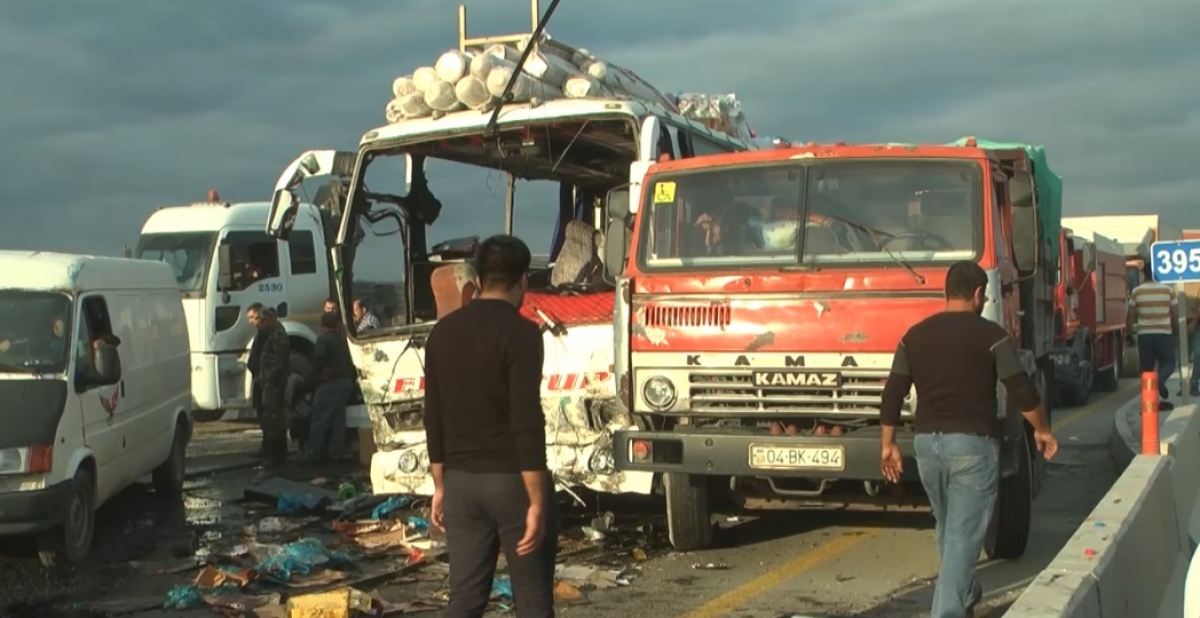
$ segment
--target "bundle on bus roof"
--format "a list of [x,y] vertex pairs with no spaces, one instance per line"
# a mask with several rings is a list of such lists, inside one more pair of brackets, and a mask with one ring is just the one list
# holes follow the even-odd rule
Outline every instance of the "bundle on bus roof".
[[[489,112],[498,104],[526,48],[533,46],[510,93],[509,104],[539,105],[559,99],[609,99],[642,101],[694,119],[733,136],[747,140],[753,137],[734,95],[665,94],[627,68],[617,65],[582,48],[575,48],[543,34],[535,40],[531,34],[510,35],[470,39],[466,37],[465,8],[459,7],[459,47],[440,54],[434,61],[394,80],[392,90],[393,98],[386,106],[385,115],[389,125],[420,118],[439,118],[445,114],[470,111]],[[535,31],[537,10],[534,4],[533,27]]]

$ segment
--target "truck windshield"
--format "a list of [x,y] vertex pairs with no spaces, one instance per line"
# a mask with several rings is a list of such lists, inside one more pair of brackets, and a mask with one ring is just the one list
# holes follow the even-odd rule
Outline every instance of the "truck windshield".
[[191,295],[202,295],[204,290],[216,240],[217,232],[183,232],[179,233],[163,233],[143,234],[139,240],[134,258],[166,262],[171,266],[182,291]]
[[0,290],[0,373],[58,373],[65,369],[68,354],[70,314],[71,304],[69,297],[62,293],[18,290]]
[[656,177],[647,188],[648,207],[643,209],[639,262],[647,269],[729,268],[807,264],[942,263],[975,257],[982,237],[982,170],[972,161],[859,159],[718,168]]

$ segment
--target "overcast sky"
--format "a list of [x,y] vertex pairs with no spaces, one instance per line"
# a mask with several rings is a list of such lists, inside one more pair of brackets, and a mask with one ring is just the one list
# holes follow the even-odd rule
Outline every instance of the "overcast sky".
[[[552,36],[627,66],[664,91],[736,92],[757,132],[806,141],[947,141],[966,135],[1045,144],[1053,167],[1064,177],[1067,214],[1161,212],[1183,227],[1200,227],[1200,6],[1196,0],[1080,0],[981,2],[970,0],[764,0],[736,3],[722,0],[563,0],[548,30]],[[381,124],[392,80],[457,45],[455,3],[444,0],[71,0],[14,0],[0,3],[0,127],[1,246],[113,254],[135,242],[141,223],[158,206],[191,203],[213,186],[229,200],[265,200],[284,166],[307,148],[353,148],[364,131]],[[431,238],[493,233],[502,226],[500,183],[479,173],[449,183],[440,171],[431,182],[446,206]],[[503,34],[529,28],[526,0],[468,1],[472,35]],[[549,243],[544,217],[517,224],[536,251]]]

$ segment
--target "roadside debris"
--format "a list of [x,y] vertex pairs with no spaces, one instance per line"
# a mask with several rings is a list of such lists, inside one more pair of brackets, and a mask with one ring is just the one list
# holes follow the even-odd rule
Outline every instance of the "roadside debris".
[[[134,567],[157,576],[187,577],[159,600],[140,603],[172,610],[207,608],[224,617],[259,616],[266,618],[349,618],[353,616],[395,616],[443,609],[448,601],[448,569],[444,539],[428,520],[428,502],[405,496],[373,496],[368,487],[356,482],[322,478],[311,484],[282,478],[268,478],[245,488],[242,495],[248,521],[226,521],[224,526],[211,526],[197,539],[201,547],[189,558],[165,564],[138,564]],[[642,517],[564,510],[554,591],[556,605],[590,604],[589,591],[629,586],[644,562],[666,551],[667,543],[652,520]],[[513,602],[512,587],[502,555],[492,590],[492,609],[511,610]]]

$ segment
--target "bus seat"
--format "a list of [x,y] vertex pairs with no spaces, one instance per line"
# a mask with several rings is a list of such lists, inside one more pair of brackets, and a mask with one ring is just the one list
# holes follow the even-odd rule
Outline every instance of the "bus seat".
[[474,297],[477,291],[477,273],[471,264],[464,262],[443,265],[434,269],[430,277],[431,286],[436,306],[436,318],[440,319],[457,309],[462,307]]

